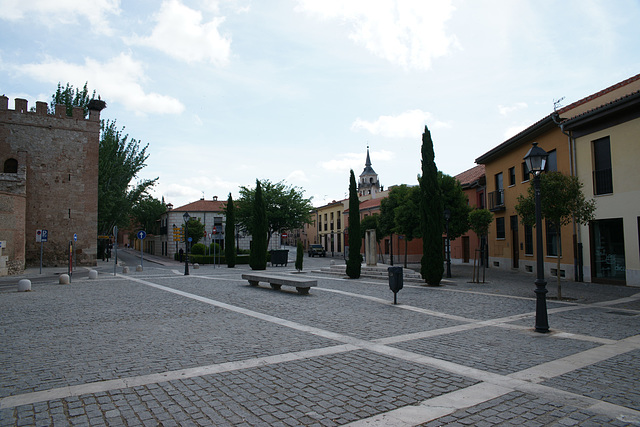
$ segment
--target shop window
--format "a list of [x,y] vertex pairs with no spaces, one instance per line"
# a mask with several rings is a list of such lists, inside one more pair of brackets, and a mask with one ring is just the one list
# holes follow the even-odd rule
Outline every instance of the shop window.
[[592,280],[603,282],[612,281],[618,283],[624,282],[626,277],[623,218],[591,221],[590,226],[591,254],[592,266]]

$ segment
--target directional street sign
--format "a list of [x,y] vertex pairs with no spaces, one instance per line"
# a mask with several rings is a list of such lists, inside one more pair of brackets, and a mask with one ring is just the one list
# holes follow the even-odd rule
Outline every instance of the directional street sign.
[[144,230],[140,230],[137,234],[137,238],[141,240],[144,240],[146,237],[146,232]]

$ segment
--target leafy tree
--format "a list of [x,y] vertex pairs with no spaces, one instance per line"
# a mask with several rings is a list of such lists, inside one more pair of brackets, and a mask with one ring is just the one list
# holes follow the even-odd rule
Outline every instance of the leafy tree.
[[61,104],[66,106],[66,115],[72,117],[73,107],[79,107],[83,108],[85,119],[88,115],[88,105],[91,99],[95,99],[96,94],[95,89],[90,99],[89,95],[88,82],[86,82],[82,90],[80,90],[67,83],[65,88],[58,82],[56,93],[52,95],[52,99],[50,105],[50,109],[49,113],[53,113],[55,110],[55,105]]
[[352,169],[350,172],[349,197],[349,222],[348,226],[349,248],[349,254],[347,262],[346,271],[347,275],[353,279],[360,278],[361,270],[362,257],[360,253],[362,240],[361,241],[360,222],[360,205],[357,191],[357,187],[354,173]]
[[425,125],[425,131],[422,136],[422,176],[419,180],[421,192],[420,209],[423,244],[423,255],[421,261],[421,274],[424,280],[431,286],[438,286],[441,282],[444,270],[442,247],[443,215],[443,203],[435,157],[430,131]]
[[[577,177],[565,175],[560,172],[551,172],[540,175],[540,193],[541,215],[547,222],[555,227],[558,245],[557,272],[558,299],[562,299],[561,290],[560,272],[561,244],[561,227],[569,224],[573,221],[579,224],[586,224],[594,218],[595,200],[586,200],[582,189],[583,185]],[[526,196],[519,195],[516,210],[526,225],[535,226],[535,196],[534,181],[532,180]]]
[[249,224],[249,229],[252,236],[252,248],[250,254],[250,267],[254,270],[265,270],[267,262],[266,258],[267,254],[269,227],[266,210],[266,206],[260,181],[256,179],[256,186],[253,199],[252,217]]
[[226,215],[225,240],[225,258],[227,263],[227,267],[231,268],[235,267],[236,259],[236,249],[234,240],[235,234],[235,205],[231,194],[230,192],[225,209]]
[[[486,244],[489,227],[493,220],[493,215],[488,209],[474,209],[469,214],[469,223],[470,229],[476,233],[480,238],[481,260],[483,268],[483,279],[484,277],[484,272],[486,268]],[[474,277],[475,275],[475,268],[474,270]]]
[[190,236],[192,240],[190,247],[191,247],[200,241],[204,237],[205,225],[201,222],[199,218],[190,217],[187,222],[187,226],[188,232],[186,236],[187,242]]
[[405,245],[404,252],[405,256],[404,261],[404,267],[407,268],[407,258],[408,242],[414,239],[422,236],[421,224],[419,212],[421,193],[420,187],[406,187],[406,192],[401,194],[400,203],[395,209],[395,232],[404,236]]
[[299,240],[297,244],[296,257],[295,266],[296,270],[300,272],[303,268],[304,251],[303,242]]
[[134,205],[147,195],[147,191],[154,186],[158,178],[141,180],[135,185],[131,185],[131,182],[146,165],[145,162],[149,156],[146,152],[148,144],[141,148],[139,141],[122,134],[124,127],[121,131],[116,128],[116,121],[102,121],[101,128],[102,133],[99,148],[98,195],[98,234],[109,234],[115,225],[122,227],[127,225]]
[[[268,231],[267,248],[273,233],[278,233],[283,230],[288,230],[302,228],[306,224],[311,223],[311,213],[312,207],[310,198],[304,198],[304,191],[297,187],[286,185],[283,180],[275,184],[268,180],[260,181],[265,205],[265,211]],[[253,235],[250,229],[253,215],[254,202],[256,190],[245,187],[240,187],[240,199],[237,202],[237,222]]]
[[[468,197],[463,191],[459,181],[453,177],[438,171],[438,176],[443,199],[443,205],[445,209],[449,209],[451,216],[449,222],[449,236],[452,241],[466,233],[469,229],[469,214],[472,209],[468,203]],[[446,233],[446,226],[443,232]]]
[[167,209],[164,201],[156,199],[149,195],[144,195],[133,205],[131,214],[134,220],[142,230],[145,230],[149,234],[158,234],[160,230],[158,221],[161,215],[166,212]]

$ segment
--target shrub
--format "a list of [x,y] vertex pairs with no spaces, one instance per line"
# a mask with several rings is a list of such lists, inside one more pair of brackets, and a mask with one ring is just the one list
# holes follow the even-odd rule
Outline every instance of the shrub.
[[194,255],[204,255],[205,253],[206,247],[205,245],[201,243],[196,243],[198,244],[193,245],[190,251],[191,254]]

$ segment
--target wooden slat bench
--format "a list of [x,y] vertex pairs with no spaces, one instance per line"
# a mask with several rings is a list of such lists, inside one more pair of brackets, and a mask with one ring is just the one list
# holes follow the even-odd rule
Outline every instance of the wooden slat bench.
[[294,286],[299,294],[308,294],[311,287],[317,286],[317,280],[314,280],[289,276],[275,275],[260,273],[252,273],[248,274],[242,274],[242,279],[248,280],[251,286],[258,286],[258,282],[268,282],[272,288],[277,290],[281,288],[281,286]]

